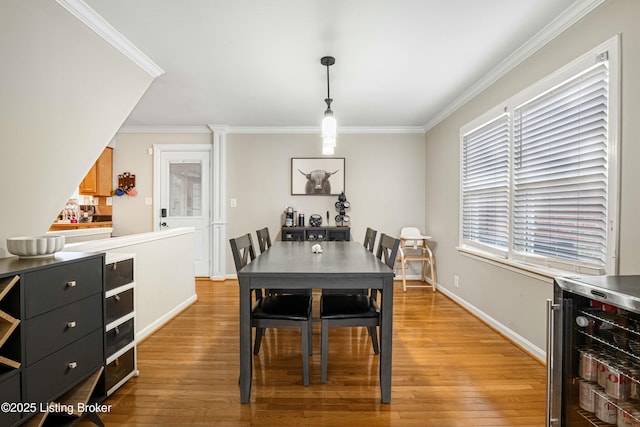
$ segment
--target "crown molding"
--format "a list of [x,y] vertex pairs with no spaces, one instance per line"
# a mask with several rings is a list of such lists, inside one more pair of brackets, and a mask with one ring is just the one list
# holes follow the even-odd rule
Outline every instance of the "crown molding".
[[141,51],[120,33],[95,11],[91,8],[82,0],[56,0],[57,3],[82,22],[111,45],[123,54],[147,73],[154,78],[161,75],[165,72]]
[[[266,126],[262,127],[256,126],[228,126],[228,133],[249,134],[255,133],[264,134],[315,134],[321,132],[321,126]],[[421,126],[370,126],[366,127],[352,126],[346,126],[342,127],[338,126],[337,130],[338,134],[400,134],[415,133],[424,134],[424,128]]]
[[[319,126],[239,126],[232,126],[216,124],[212,124],[205,126],[122,126],[118,132],[122,134],[143,133],[162,133],[173,134],[180,133],[184,134],[197,133],[210,133],[214,131],[225,131],[226,133],[245,134],[318,134],[322,131]],[[426,130],[421,126],[388,126],[384,127],[338,127],[338,134],[424,134]]]
[[124,134],[148,133],[181,134],[199,134],[203,133],[210,134],[213,130],[206,126],[124,126],[119,129],[117,133]]
[[491,71],[444,108],[424,125],[424,131],[427,132],[456,111],[469,101],[481,93],[502,77],[519,65],[539,50],[607,0],[577,0],[573,4],[521,46]]

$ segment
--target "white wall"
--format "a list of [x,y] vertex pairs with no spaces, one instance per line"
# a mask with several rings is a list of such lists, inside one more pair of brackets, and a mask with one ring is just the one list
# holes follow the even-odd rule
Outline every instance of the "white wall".
[[65,251],[84,252],[98,252],[131,253],[135,254],[135,303],[136,317],[135,324],[136,336],[138,340],[145,338],[167,322],[181,311],[197,300],[194,275],[194,228],[186,227],[151,233],[146,233],[101,240],[96,240],[70,244],[65,246]]
[[[638,188],[640,169],[636,166],[640,158],[640,145],[637,140],[640,133],[640,82],[637,78],[640,73],[640,28],[637,24],[640,14],[640,2],[633,0],[609,0],[441,123],[427,133],[426,164],[427,195],[426,216],[427,229],[437,242],[436,254],[439,286],[484,313],[522,338],[525,345],[527,341],[540,349],[545,348],[545,300],[552,297],[552,284],[463,256],[454,248],[458,243],[459,203],[459,130],[461,126],[618,33],[622,34],[622,150],[620,274],[640,273],[640,264],[637,260],[640,255],[640,224],[637,219],[640,208],[640,194]],[[460,278],[460,288],[453,287],[453,277],[456,273]]]
[[[351,218],[352,239],[362,241],[367,226],[382,232],[398,235],[401,226],[414,225],[424,229],[425,207],[425,144],[423,134],[340,134],[335,157],[345,157],[345,190],[352,207],[348,212]],[[326,211],[330,211],[331,225],[335,225],[333,218],[337,213],[334,205],[337,200],[336,196],[291,196],[290,191],[291,157],[321,157],[321,140],[318,134],[227,134],[227,239],[268,226],[274,241],[278,239],[285,206],[292,206],[305,213],[307,220],[311,213],[321,214],[326,223]],[[153,196],[153,160],[147,150],[155,144],[209,144],[213,141],[211,133],[117,133],[114,154],[114,175],[128,170],[136,175],[137,195],[133,197],[116,197],[113,202],[114,236],[152,231],[152,206],[144,206],[144,198]],[[236,274],[229,248],[226,244],[228,252],[226,274]],[[229,208],[231,198],[237,199],[237,208]]]
[[[347,211],[351,218],[352,240],[362,241],[367,227],[371,227],[385,233],[398,236],[401,226],[413,225],[424,229],[425,207],[425,147],[423,134],[339,134],[334,157],[345,157],[345,193],[352,207]],[[290,206],[305,213],[307,224],[310,214],[321,214],[326,225],[326,210],[330,213],[330,225],[334,225],[336,196],[291,196],[291,157],[321,157],[321,138],[315,134],[228,134],[227,139],[227,197],[237,199],[237,208],[231,208],[227,205],[228,218],[227,237],[232,238],[251,232],[255,240],[255,230],[268,226],[273,240],[279,240],[284,208]],[[227,259],[227,273],[235,274],[235,269],[229,249]]]
[[187,133],[181,134],[169,133],[165,134],[159,133],[117,133],[115,141],[113,164],[114,177],[127,171],[136,176],[136,196],[129,196],[113,197],[113,236],[120,236],[153,231],[153,206],[145,204],[145,198],[153,198],[153,156],[147,152],[155,144],[211,144],[212,138],[211,133]]
[[15,236],[44,234],[88,170],[111,139],[152,81],[152,77],[120,53],[54,1],[22,0],[3,2],[0,17],[0,126],[0,201],[0,257],[9,255],[5,252],[5,238]]

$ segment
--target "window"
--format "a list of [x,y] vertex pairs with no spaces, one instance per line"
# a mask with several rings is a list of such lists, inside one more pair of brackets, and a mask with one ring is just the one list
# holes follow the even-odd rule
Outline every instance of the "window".
[[462,165],[463,180],[462,193],[463,206],[462,235],[467,242],[476,242],[489,248],[493,251],[500,253],[504,252],[508,249],[509,235],[509,131],[509,114],[504,114],[463,136]]
[[461,248],[475,249],[518,265],[525,264],[586,274],[616,273],[617,217],[617,91],[617,39],[614,39],[526,90],[461,129]]

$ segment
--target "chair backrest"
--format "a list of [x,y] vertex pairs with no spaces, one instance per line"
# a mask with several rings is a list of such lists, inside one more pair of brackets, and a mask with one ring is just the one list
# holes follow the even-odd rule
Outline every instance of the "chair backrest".
[[247,234],[233,239],[230,239],[230,243],[235,264],[236,271],[239,271],[251,261],[255,259],[255,252],[252,241],[251,234]]
[[271,241],[268,228],[266,227],[264,228],[256,231],[256,233],[260,250],[261,253],[270,248],[272,244]]
[[366,248],[372,253],[374,252],[375,240],[377,233],[377,231],[373,229],[367,227],[366,231],[364,241],[363,243],[365,248]]
[[392,269],[394,268],[395,260],[397,255],[400,242],[399,239],[396,239],[383,233],[381,235],[378,247],[377,256],[379,259]]

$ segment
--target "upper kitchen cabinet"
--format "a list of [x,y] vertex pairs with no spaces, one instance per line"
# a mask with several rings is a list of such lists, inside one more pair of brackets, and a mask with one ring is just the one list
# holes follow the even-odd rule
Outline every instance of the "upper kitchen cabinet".
[[110,147],[106,147],[96,162],[91,168],[79,186],[79,195],[104,196],[111,196],[112,186],[112,177],[113,149]]

